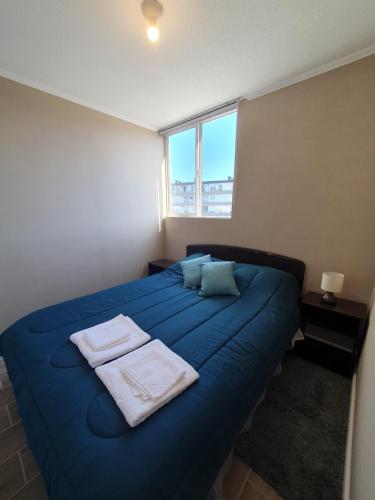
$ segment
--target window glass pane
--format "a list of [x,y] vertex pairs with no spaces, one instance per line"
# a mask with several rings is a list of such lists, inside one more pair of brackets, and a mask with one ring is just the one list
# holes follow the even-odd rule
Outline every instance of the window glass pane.
[[168,153],[170,184],[170,210],[173,215],[187,215],[196,213],[195,194],[195,127],[169,136],[169,149]]
[[232,207],[233,188],[235,153],[236,139],[236,128],[237,112],[229,114],[202,124],[202,165],[201,169],[202,181],[202,216],[216,216],[223,217],[231,215]]

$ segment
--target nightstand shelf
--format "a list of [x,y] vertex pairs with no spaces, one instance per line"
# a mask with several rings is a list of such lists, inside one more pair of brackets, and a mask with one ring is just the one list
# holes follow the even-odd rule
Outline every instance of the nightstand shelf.
[[309,323],[305,325],[304,332],[304,336],[342,350],[350,353],[354,353],[354,339],[352,336],[345,334],[316,325]]
[[301,327],[305,337],[305,341],[297,344],[296,352],[305,358],[347,376],[351,376],[358,360],[363,340],[368,312],[368,308],[366,304],[338,298],[335,306],[330,306],[321,302],[321,293],[309,292],[301,299]]
[[161,272],[167,268],[168,267],[175,263],[175,261],[167,259],[161,259],[153,261],[152,261],[148,263],[148,267],[149,275],[152,275]]

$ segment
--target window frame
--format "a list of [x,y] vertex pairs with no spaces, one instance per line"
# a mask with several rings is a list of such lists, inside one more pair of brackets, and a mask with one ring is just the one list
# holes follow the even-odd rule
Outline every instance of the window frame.
[[[164,140],[166,179],[166,201],[167,217],[187,218],[232,219],[234,205],[235,205],[237,150],[238,122],[238,107],[237,103],[226,109],[210,113],[194,121],[189,121],[184,125],[172,128],[168,131],[164,133]],[[218,216],[220,215],[202,215],[202,126],[206,123],[228,115],[236,112],[236,125],[235,148],[233,175],[233,185],[231,211],[230,215]],[[191,129],[195,129],[195,212],[190,214],[176,214],[172,213],[171,206],[172,206],[170,189],[171,185],[169,155],[169,137],[173,135]]]

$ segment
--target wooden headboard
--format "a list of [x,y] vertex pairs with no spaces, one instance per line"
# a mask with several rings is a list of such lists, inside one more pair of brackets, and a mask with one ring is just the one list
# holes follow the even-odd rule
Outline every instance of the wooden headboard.
[[186,256],[196,253],[200,253],[209,254],[214,257],[225,260],[232,260],[237,262],[246,263],[262,266],[266,266],[282,270],[293,274],[297,279],[300,289],[302,290],[305,269],[305,265],[302,261],[292,258],[272,253],[248,248],[224,245],[210,244],[191,244],[186,247]]

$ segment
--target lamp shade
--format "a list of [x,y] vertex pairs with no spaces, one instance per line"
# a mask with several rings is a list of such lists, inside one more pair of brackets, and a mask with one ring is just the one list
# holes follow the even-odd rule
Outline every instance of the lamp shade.
[[337,293],[341,292],[343,288],[344,278],[344,274],[339,273],[335,272],[327,271],[328,272],[323,272],[321,285],[321,289],[327,292]]

